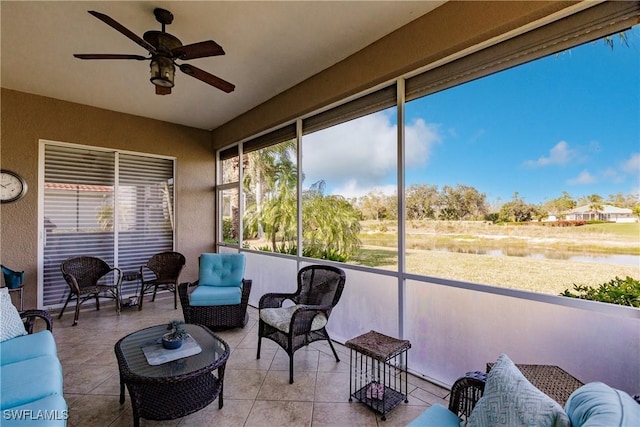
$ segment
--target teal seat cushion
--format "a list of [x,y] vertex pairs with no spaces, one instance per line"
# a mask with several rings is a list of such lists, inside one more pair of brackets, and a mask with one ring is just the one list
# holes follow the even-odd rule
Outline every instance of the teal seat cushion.
[[245,258],[244,254],[228,254],[204,253],[200,255],[199,264],[199,285],[204,286],[227,287],[241,287],[244,274],[245,262]]
[[1,426],[6,427],[44,427],[62,427],[66,426],[68,417],[68,408],[64,398],[61,394],[53,394],[31,402],[8,409],[3,410]]
[[195,289],[189,296],[189,304],[192,306],[210,306],[233,305],[241,304],[242,287],[225,287],[203,286],[198,285]]
[[640,426],[640,406],[629,394],[611,387],[601,382],[591,382],[579,388],[571,394],[565,405],[565,410],[570,419],[572,427],[619,426],[623,427]]
[[459,427],[461,420],[456,415],[440,404],[435,404],[428,408],[419,416],[408,424],[407,427]]
[[0,367],[0,410],[26,404],[53,394],[63,395],[63,381],[62,368],[56,356],[46,355],[18,362],[7,364]]
[[48,355],[56,356],[56,344],[53,336],[49,330],[44,330],[36,333],[7,340],[0,343],[0,365],[3,365],[16,362],[41,356]]

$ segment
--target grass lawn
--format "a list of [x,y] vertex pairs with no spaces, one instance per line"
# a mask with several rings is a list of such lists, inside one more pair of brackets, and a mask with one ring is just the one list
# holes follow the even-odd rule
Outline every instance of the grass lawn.
[[[640,255],[640,224],[592,224],[579,227],[551,227],[539,225],[498,225],[482,222],[425,221],[408,223],[406,270],[412,273],[557,295],[566,289],[572,289],[574,284],[594,286],[610,281],[615,277],[627,277],[640,278],[640,261],[634,265],[618,265],[604,262],[574,261],[567,259],[573,255]],[[395,223],[363,222],[362,249],[349,263],[391,270],[397,270],[397,237]],[[510,256],[491,255],[492,251],[499,251]]]

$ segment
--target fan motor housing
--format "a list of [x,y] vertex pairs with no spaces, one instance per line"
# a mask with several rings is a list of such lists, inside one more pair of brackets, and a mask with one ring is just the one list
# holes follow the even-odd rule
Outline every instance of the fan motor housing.
[[144,33],[143,39],[155,47],[157,51],[170,57],[171,57],[171,51],[176,48],[182,46],[181,41],[176,37],[168,33],[160,31],[151,30]]

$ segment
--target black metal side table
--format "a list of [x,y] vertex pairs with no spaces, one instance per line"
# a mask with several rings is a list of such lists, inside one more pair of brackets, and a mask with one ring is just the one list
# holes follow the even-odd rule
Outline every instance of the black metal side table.
[[345,346],[350,349],[350,402],[355,398],[382,415],[381,420],[386,420],[386,414],[402,402],[408,403],[408,392],[407,369],[408,363],[407,352],[411,345],[408,340],[401,340],[373,331],[371,331],[345,342]]

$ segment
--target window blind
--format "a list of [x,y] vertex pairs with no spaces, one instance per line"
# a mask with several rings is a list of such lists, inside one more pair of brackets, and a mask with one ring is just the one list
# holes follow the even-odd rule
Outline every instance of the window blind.
[[302,127],[303,134],[307,134],[358,118],[390,107],[397,104],[397,94],[396,85],[394,84],[384,88],[328,110],[303,120]]
[[252,151],[256,151],[276,144],[296,138],[296,125],[293,123],[260,136],[247,141],[243,143],[243,153],[247,153]]
[[406,101],[411,100],[447,89],[548,55],[557,53],[575,46],[629,29],[640,21],[640,1],[623,1],[621,2],[605,2],[500,43],[452,62],[428,71],[406,80]]

